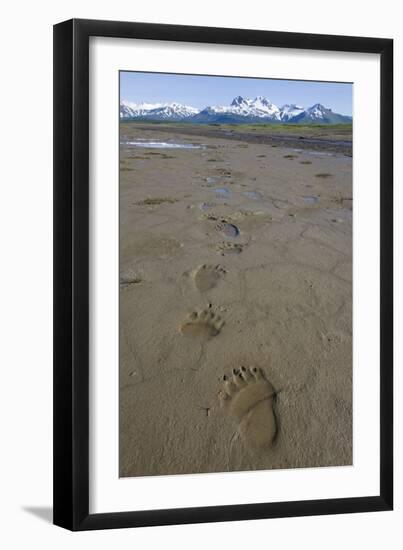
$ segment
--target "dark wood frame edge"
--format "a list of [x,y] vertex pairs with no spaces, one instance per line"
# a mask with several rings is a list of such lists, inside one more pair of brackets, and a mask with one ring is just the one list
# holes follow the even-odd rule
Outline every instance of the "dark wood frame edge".
[[[369,38],[233,29],[87,20],[70,20],[54,26],[54,524],[72,530],[84,530],[255,519],[392,510],[393,506],[393,41],[389,39]],[[89,102],[88,90],[89,42],[90,36],[96,36],[291,48],[334,51],[377,53],[381,55],[381,168],[380,172],[381,216],[381,286],[380,415],[381,419],[380,454],[380,494],[369,497],[249,504],[195,508],[89,514],[89,224],[89,195],[88,172],[89,133],[88,124]]]

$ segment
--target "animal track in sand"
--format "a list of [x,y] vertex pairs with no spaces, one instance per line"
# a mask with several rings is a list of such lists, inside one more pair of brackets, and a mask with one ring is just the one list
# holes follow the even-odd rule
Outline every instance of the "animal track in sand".
[[195,285],[197,289],[203,292],[212,288],[216,286],[221,277],[226,273],[225,269],[218,265],[211,265],[203,264],[197,268],[193,275]]
[[219,243],[216,247],[217,252],[221,253],[221,255],[230,254],[239,254],[242,252],[245,245],[239,243],[225,242],[221,242],[223,243]]
[[218,221],[219,218],[218,213],[217,215],[214,211],[212,212],[202,214],[199,218],[200,220],[217,221]]
[[238,424],[238,432],[245,444],[255,450],[260,451],[269,449],[276,435],[277,430],[275,414],[273,408],[273,400],[275,396],[275,391],[271,383],[267,380],[263,371],[258,368],[247,368],[233,369],[233,373],[230,377],[223,375],[223,387],[219,393],[220,404],[225,413],[233,417]]
[[224,216],[219,216],[216,212],[212,211],[204,214],[199,217],[200,220],[214,221],[218,222],[215,227],[216,230],[223,233],[227,238],[237,238],[241,234],[241,230],[245,231],[252,230],[261,225],[272,221],[272,216],[266,211],[262,210],[254,211],[241,209],[237,211]]
[[188,336],[197,337],[205,339],[215,336],[219,334],[224,324],[224,320],[220,316],[210,309],[202,309],[204,310],[192,312],[182,324],[180,328],[181,333]]
[[215,226],[216,230],[223,233],[226,237],[233,238],[234,238],[238,237],[240,232],[238,228],[235,224],[229,223],[224,219],[223,219]]

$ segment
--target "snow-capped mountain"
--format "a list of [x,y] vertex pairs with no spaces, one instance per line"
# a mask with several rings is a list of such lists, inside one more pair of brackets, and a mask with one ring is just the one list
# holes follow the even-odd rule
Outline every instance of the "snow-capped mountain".
[[160,103],[156,104],[146,103],[144,102],[137,104],[125,101],[120,101],[120,118],[136,118],[141,117],[145,115],[150,111],[164,106],[165,104]]
[[197,122],[236,122],[267,121],[280,121],[280,109],[269,100],[262,96],[258,96],[254,99],[244,98],[241,96],[236,96],[229,106],[208,106],[193,117],[192,121]]
[[193,107],[182,105],[178,103],[161,103],[153,104],[145,103],[135,104],[124,101],[121,101],[120,106],[120,118],[124,119],[143,118],[155,120],[182,120],[195,115],[200,111]]
[[284,122],[289,122],[289,121],[305,112],[305,108],[304,107],[293,104],[286,104],[280,109],[280,113],[281,121]]
[[263,118],[271,118],[276,120],[280,120],[280,109],[267,99],[261,96],[259,96],[254,99],[245,98],[238,96],[233,100],[229,106],[215,106],[207,107],[210,113],[222,114],[222,113],[240,116]]
[[201,110],[190,106],[182,105],[178,103],[155,104],[141,103],[136,105],[122,100],[120,107],[120,119],[143,119],[161,121],[167,120],[176,121],[186,121],[196,123],[247,123],[266,122],[271,123],[310,124],[347,123],[352,121],[352,117],[338,114],[318,103],[308,108],[293,104],[287,104],[279,108],[268,99],[262,96],[258,96],[253,99],[236,96],[229,105],[208,106]]
[[330,109],[325,107],[319,103],[318,103],[307,109],[303,109],[300,113],[295,113],[293,117],[288,121],[292,123],[315,124],[332,124],[349,123],[352,121],[352,117],[335,113]]

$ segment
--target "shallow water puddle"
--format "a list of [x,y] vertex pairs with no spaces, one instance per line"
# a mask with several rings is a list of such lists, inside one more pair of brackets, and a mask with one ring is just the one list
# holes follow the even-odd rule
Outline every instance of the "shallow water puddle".
[[214,184],[219,182],[221,178],[218,176],[210,176],[206,178],[206,182],[210,184]]
[[328,210],[329,214],[333,215],[332,216],[331,218],[331,222],[336,223],[351,223],[352,221],[352,214],[353,216],[352,210],[343,208],[336,210]]
[[217,195],[222,196],[228,196],[229,194],[229,190],[227,188],[221,187],[219,188],[215,188],[214,191]]
[[336,157],[335,153],[330,152],[316,151],[305,150],[304,153],[308,155],[320,157]]
[[256,191],[246,191],[242,193],[242,194],[247,197],[250,198],[257,200],[261,200],[263,199],[263,195],[260,192]]
[[310,204],[316,204],[319,200],[319,198],[315,196],[304,196],[302,197],[305,203]]
[[202,145],[198,145],[187,143],[161,142],[159,141],[144,141],[140,139],[136,141],[127,141],[122,144],[125,145],[145,148],[149,148],[168,149],[166,148],[175,149],[203,149],[206,147]]

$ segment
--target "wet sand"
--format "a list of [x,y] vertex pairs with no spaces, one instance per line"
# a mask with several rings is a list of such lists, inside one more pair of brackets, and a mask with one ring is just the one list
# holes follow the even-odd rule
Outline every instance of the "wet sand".
[[[297,148],[225,137],[201,129],[199,135],[123,123],[121,129],[120,200],[120,476],[135,476],[344,465],[352,464],[352,159],[325,147]],[[189,148],[138,147],[126,143],[139,141],[162,142],[193,145]]]

